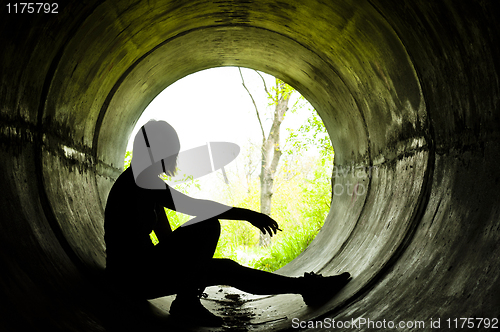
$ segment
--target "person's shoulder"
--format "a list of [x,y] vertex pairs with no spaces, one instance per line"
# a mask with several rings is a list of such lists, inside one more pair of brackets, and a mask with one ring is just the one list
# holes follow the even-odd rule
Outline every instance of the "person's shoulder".
[[135,186],[135,182],[130,168],[128,168],[120,174],[113,184],[111,190],[111,192],[118,192],[126,190],[132,190]]
[[121,206],[127,202],[132,199],[137,199],[138,194],[136,191],[137,187],[134,180],[133,175],[130,169],[128,169],[121,173],[113,184],[108,194],[106,206],[107,209],[113,207],[111,206],[119,205]]
[[135,183],[133,180],[133,173],[131,167],[129,167],[120,174],[115,182],[130,182],[130,180]]

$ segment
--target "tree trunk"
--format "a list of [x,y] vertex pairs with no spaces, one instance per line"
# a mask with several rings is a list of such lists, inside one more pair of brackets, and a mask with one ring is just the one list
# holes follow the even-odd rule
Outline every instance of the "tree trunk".
[[[285,114],[288,109],[288,102],[293,89],[281,80],[276,79],[276,87],[272,90],[276,95],[272,95],[267,89],[264,78],[256,71],[258,75],[263,79],[264,87],[269,99],[274,101],[275,108],[273,122],[268,136],[266,137],[257,106],[253,97],[246,86],[240,67],[239,72],[242,80],[242,84],[249,95],[255,108],[256,113],[262,133],[263,138],[261,150],[262,157],[261,162],[261,171],[260,178],[261,190],[260,197],[261,213],[271,216],[271,206],[273,191],[274,179],[278,164],[282,153],[280,147],[280,127]],[[268,246],[271,242],[269,234],[263,234],[261,231],[259,239],[259,246]]]
[[[290,95],[290,93],[285,92],[285,83],[281,82],[277,85],[275,110],[273,122],[267,139],[263,138],[262,149],[262,157],[260,183],[261,185],[261,212],[267,215],[271,215],[271,207],[273,191],[274,179],[278,164],[282,153],[280,147],[280,127],[288,107],[288,102]],[[266,246],[270,245],[270,238],[269,234],[260,233],[259,242],[259,246]]]

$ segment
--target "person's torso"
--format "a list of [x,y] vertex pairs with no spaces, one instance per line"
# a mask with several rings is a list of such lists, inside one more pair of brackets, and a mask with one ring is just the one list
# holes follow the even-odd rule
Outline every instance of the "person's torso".
[[132,172],[129,169],[122,173],[113,186],[109,194],[105,210],[105,224],[104,222],[107,260],[107,266],[140,263],[150,252],[154,247],[149,236],[155,225],[156,221],[156,215],[154,209],[156,201],[154,191],[140,188],[135,184]]

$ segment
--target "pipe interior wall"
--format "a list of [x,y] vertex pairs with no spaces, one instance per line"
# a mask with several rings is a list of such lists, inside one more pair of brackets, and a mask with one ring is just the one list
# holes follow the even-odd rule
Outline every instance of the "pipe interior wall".
[[[381,321],[425,321],[430,329],[430,318],[499,317],[499,227],[500,176],[498,172],[500,134],[499,87],[499,30],[493,12],[493,2],[411,1],[286,1],[130,1],[104,0],[59,4],[58,14],[5,14],[0,27],[1,60],[0,109],[0,162],[1,266],[0,287],[4,329],[110,330],[118,326],[156,326],[166,314],[160,304],[121,302],[100,283],[105,263],[103,212],[108,192],[120,172],[129,135],[143,110],[158,93],[181,78],[204,69],[225,66],[240,66],[260,70],[286,80],[310,101],[324,121],[335,149],[335,169],[344,171],[333,175],[333,186],[347,190],[333,197],[331,210],[319,235],[299,257],[276,273],[297,276],[313,269],[327,275],[350,271],[354,279],[326,305],[313,309],[305,307],[299,297],[274,296],[257,301],[257,306],[271,306],[281,313],[280,320],[253,326],[258,330],[292,328],[292,318],[349,320],[363,317]],[[363,188],[363,194],[352,195],[352,187]]]

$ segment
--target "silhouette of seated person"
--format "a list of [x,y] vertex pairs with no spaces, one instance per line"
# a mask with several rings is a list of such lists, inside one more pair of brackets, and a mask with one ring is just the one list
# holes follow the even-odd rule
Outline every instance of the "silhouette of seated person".
[[[199,301],[205,286],[228,285],[249,293],[261,295],[291,293],[301,294],[306,304],[313,305],[327,301],[347,283],[350,278],[349,272],[337,276],[327,277],[307,272],[304,277],[288,277],[245,267],[229,259],[213,258],[220,234],[220,219],[248,221],[264,233],[277,234],[278,223],[268,216],[248,209],[227,206],[213,201],[192,198],[174,189],[159,178],[160,173],[174,176],[180,144],[176,131],[166,121],[149,121],[135,136],[131,166],[120,175],[110,190],[105,210],[105,236],[107,259],[106,273],[110,283],[121,293],[134,298],[151,299],[176,294],[170,309],[171,316],[196,318],[200,325],[221,325],[222,319],[208,311]],[[195,217],[172,232],[164,207]],[[150,236],[153,231],[159,243],[154,244]]]

